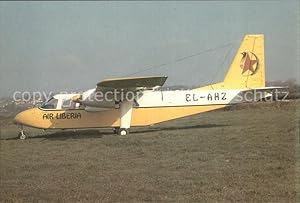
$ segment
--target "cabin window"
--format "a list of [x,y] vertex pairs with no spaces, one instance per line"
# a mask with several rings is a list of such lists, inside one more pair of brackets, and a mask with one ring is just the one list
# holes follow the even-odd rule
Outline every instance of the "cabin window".
[[68,100],[64,100],[62,104],[62,107],[60,108],[65,109],[70,109],[71,107],[71,101],[69,98]]
[[62,105],[62,109],[75,109],[76,107],[76,103],[72,102],[72,100],[70,99],[66,100],[64,100]]
[[84,106],[82,104],[73,102],[71,99],[67,99],[69,100],[64,100],[62,104],[62,107],[60,108],[65,109],[84,109]]
[[52,97],[53,98],[51,98],[47,101],[41,105],[41,108],[46,109],[56,109],[58,101],[58,99],[56,99]]

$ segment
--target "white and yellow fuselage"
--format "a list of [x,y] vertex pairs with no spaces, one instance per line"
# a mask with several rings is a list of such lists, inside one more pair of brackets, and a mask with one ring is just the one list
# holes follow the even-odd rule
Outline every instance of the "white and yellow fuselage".
[[[244,102],[242,95],[243,90],[177,90],[173,91],[148,91],[143,93],[133,104],[130,126],[145,126],[200,113],[223,108],[228,105]],[[15,120],[23,125],[45,129],[58,129],[81,128],[95,128],[116,127],[120,126],[120,108],[102,108],[101,102],[95,102],[95,104],[90,107],[82,109],[53,109],[35,108],[24,111],[16,116]]]

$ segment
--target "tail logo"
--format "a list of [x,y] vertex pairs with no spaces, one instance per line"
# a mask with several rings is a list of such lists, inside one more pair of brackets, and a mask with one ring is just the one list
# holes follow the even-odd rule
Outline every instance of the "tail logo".
[[257,70],[259,63],[258,57],[253,53],[251,52],[244,52],[240,54],[242,54],[242,58],[240,62],[240,66],[242,70],[242,75],[251,75],[255,74],[256,70]]

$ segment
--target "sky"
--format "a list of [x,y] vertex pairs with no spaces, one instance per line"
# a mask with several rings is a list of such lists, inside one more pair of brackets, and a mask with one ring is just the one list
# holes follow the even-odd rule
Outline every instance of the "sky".
[[[137,76],[168,75],[167,85],[202,85],[222,81],[227,70],[245,34],[265,34],[266,81],[296,79],[299,83],[299,1],[289,1],[174,1],[120,2],[115,1],[107,2],[102,1],[78,2],[0,2],[0,97],[10,96],[16,91],[65,91],[82,90],[95,87],[98,82],[107,78],[130,76]],[[196,55],[180,61],[175,60],[192,55]]]

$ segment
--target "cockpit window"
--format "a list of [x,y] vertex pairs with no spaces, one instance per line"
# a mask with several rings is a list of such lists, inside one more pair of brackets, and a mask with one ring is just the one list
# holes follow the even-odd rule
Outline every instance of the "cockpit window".
[[47,101],[42,104],[41,107],[41,108],[48,109],[56,109],[58,101],[58,99],[56,99],[53,97],[51,98]]

